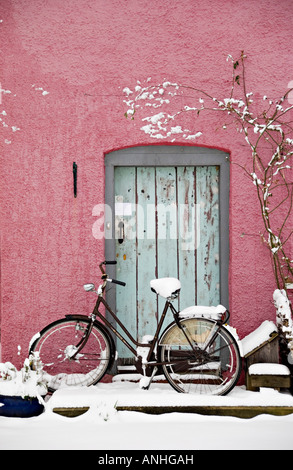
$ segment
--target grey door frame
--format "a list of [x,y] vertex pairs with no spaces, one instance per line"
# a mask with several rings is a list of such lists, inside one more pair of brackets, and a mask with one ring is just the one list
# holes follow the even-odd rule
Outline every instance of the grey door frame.
[[[151,146],[138,146],[110,152],[105,155],[105,204],[113,209],[115,206],[114,170],[118,166],[151,167],[162,166],[216,166],[220,166],[219,177],[219,231],[220,257],[219,261],[220,269],[220,302],[229,310],[229,215],[230,175],[230,154],[220,150],[204,147],[181,146],[173,145],[153,145]],[[114,230],[115,218],[114,209],[110,215],[106,215],[104,227],[105,227],[105,260],[116,260],[115,249],[115,239]],[[115,297],[115,289],[111,289],[107,296],[107,300],[110,306],[115,309],[116,298]],[[108,265],[107,270],[111,276],[115,279],[115,268]],[[227,232],[224,230],[227,226]]]

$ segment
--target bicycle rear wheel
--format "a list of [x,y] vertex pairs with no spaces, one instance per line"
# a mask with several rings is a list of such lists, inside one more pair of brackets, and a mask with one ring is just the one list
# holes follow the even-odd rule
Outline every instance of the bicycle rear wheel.
[[49,391],[53,392],[64,386],[88,386],[96,384],[103,377],[107,370],[114,353],[107,335],[97,324],[94,324],[90,335],[83,349],[73,358],[72,358],[77,346],[81,340],[89,325],[90,320],[85,317],[84,319],[61,319],[49,325],[40,332],[40,336],[35,340],[30,349],[30,352],[38,352],[43,365],[43,369],[47,378]]
[[161,347],[161,361],[165,363],[162,367],[167,380],[178,392],[213,395],[227,395],[236,384],[239,378],[241,370],[241,359],[238,346],[233,336],[224,328],[220,329],[211,343],[209,344],[217,329],[217,325],[214,321],[202,318],[188,318],[180,321],[187,338],[179,327],[174,322],[163,334],[159,343]]

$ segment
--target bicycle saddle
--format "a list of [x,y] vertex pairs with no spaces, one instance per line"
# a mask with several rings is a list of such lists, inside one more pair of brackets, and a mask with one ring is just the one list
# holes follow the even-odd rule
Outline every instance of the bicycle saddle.
[[165,277],[167,278],[162,278],[151,280],[150,283],[151,290],[157,294],[165,298],[169,298],[174,295],[178,294],[181,288],[181,284],[179,280],[175,278]]

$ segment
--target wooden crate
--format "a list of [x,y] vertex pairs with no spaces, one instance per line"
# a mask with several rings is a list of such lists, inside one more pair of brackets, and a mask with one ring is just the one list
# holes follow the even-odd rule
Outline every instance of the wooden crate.
[[251,351],[244,356],[245,360],[246,369],[247,371],[251,364],[258,363],[279,363],[279,350],[278,333],[274,331],[267,340]]
[[262,387],[275,388],[273,389],[279,390],[282,388],[290,388],[291,381],[290,376],[272,375],[248,375],[247,382],[247,390],[254,391],[258,391]]
[[257,363],[251,365],[248,370],[247,373],[246,385],[248,390],[256,391],[261,387],[266,387],[273,388],[279,390],[282,388],[290,388],[291,381],[290,374],[290,370],[286,366],[282,364],[272,363]]
[[246,388],[249,390],[255,391],[262,387],[268,387],[277,389],[284,388],[290,388],[291,380],[290,375],[284,375],[269,373],[270,374],[255,375],[249,373],[249,367],[254,364],[262,363],[275,364],[279,364],[279,349],[278,332],[273,332],[267,341],[266,341],[244,356],[245,362],[245,374]]

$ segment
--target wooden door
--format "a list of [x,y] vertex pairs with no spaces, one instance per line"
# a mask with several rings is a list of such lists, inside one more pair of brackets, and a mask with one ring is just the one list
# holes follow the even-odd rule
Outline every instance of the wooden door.
[[[116,277],[126,282],[126,288],[116,286],[116,312],[136,339],[155,332],[158,316],[162,311],[164,303],[162,299],[158,299],[150,289],[149,284],[151,279],[162,277],[178,277],[182,285],[178,308],[182,309],[192,305],[216,305],[220,303],[219,182],[219,165],[187,166],[115,166],[114,171],[115,205],[115,254],[117,262]],[[120,358],[127,358],[131,356],[127,348],[119,341],[117,347]]]

